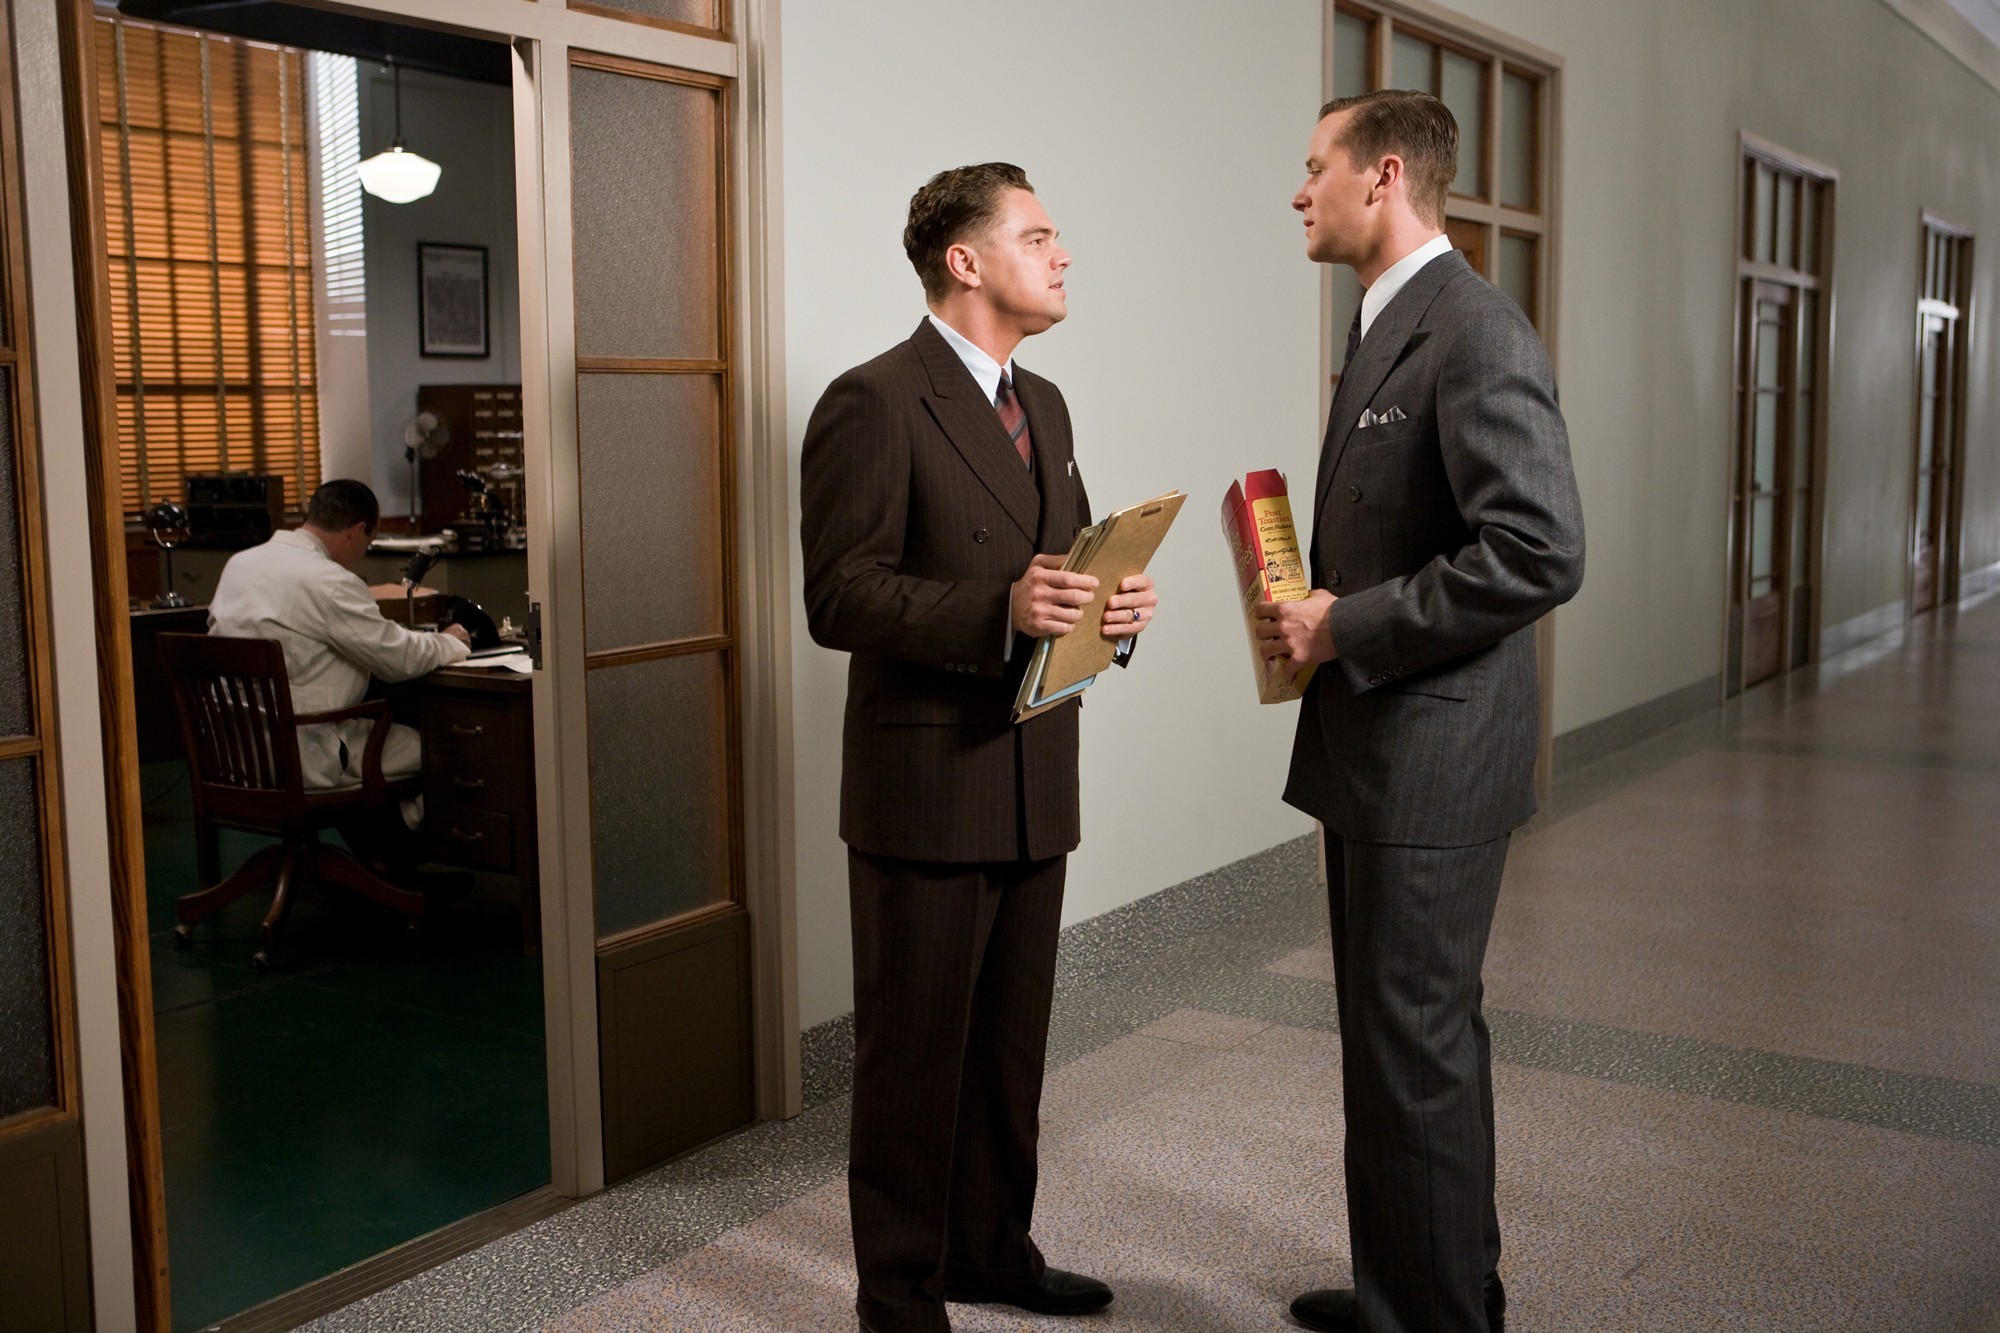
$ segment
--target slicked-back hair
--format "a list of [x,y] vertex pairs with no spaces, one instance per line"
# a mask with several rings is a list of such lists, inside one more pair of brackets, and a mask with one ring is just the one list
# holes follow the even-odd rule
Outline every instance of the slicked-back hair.
[[327,532],[342,532],[357,523],[363,523],[371,535],[378,529],[380,515],[379,502],[371,489],[363,483],[352,479],[335,479],[324,483],[313,493],[305,514],[305,522]]
[[938,300],[950,291],[950,276],[945,257],[950,246],[982,235],[997,220],[1006,192],[1016,189],[1034,192],[1022,169],[1009,163],[995,162],[960,167],[937,173],[912,196],[902,243],[923,284],[927,300]]
[[1359,171],[1393,153],[1403,160],[1409,199],[1419,218],[1432,226],[1443,226],[1447,196],[1458,167],[1458,128],[1454,117],[1442,101],[1426,93],[1406,90],[1384,90],[1333,100],[1322,107],[1319,118],[1351,109],[1354,113],[1338,143],[1347,150],[1351,165]]

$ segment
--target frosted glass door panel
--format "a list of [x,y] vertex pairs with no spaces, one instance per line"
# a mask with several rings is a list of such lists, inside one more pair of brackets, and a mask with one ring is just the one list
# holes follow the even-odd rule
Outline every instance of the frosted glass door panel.
[[572,73],[575,268],[578,352],[579,357],[715,359],[721,355],[722,230],[719,221],[721,142],[719,95],[715,90],[579,66]]
[[55,1103],[54,1039],[50,1021],[45,901],[36,788],[32,758],[0,762],[0,1119]]
[[719,26],[716,0],[584,0],[580,4],[573,1],[572,7],[613,12],[639,20],[676,25],[715,31]]
[[649,925],[731,897],[731,850],[734,840],[728,736],[729,711],[722,656],[708,653],[598,668],[588,675],[594,873],[600,938]]
[[585,589],[586,650],[591,653],[718,634],[725,632],[720,377],[706,374],[581,374],[578,381]]
[[19,541],[20,516],[16,488],[16,451],[11,411],[12,397],[11,369],[0,368],[0,737],[24,735],[32,730],[22,563]]

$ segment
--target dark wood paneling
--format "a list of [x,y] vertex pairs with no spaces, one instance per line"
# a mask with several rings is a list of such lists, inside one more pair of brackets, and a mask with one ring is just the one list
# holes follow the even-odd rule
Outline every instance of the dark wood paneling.
[[84,1189],[80,1125],[68,1119],[0,1144],[0,1324],[12,1333],[81,1333],[91,1327]]
[[606,1182],[610,1184],[752,1121],[754,1113],[751,1038],[749,920],[741,908],[730,904],[719,914],[632,940],[599,947],[598,970]]

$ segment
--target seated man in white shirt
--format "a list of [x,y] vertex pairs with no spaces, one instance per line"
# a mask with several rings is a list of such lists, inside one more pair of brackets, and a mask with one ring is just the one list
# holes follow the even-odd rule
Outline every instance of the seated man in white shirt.
[[[467,631],[454,624],[439,632],[413,631],[385,618],[355,568],[375,535],[380,506],[369,486],[343,478],[325,483],[311,497],[302,526],[229,558],[208,609],[211,634],[277,639],[285,654],[295,712],[308,713],[349,707],[364,699],[371,676],[394,684],[463,660],[470,651]],[[300,728],[303,779],[310,789],[359,784],[370,721],[355,719]],[[413,775],[421,769],[421,739],[413,727],[392,725],[382,755],[383,774],[390,779]],[[362,835],[373,847],[354,847],[365,859],[392,862],[408,859],[409,848],[386,849],[376,837]],[[406,801],[403,819],[414,828],[422,807]],[[351,845],[356,838],[342,827]]]

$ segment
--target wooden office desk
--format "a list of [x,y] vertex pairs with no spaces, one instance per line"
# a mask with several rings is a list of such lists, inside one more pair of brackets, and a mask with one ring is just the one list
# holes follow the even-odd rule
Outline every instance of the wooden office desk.
[[523,950],[539,957],[541,944],[531,684],[529,677],[504,669],[450,667],[434,672],[415,683],[423,743],[426,855],[442,865],[512,874],[519,881]]

